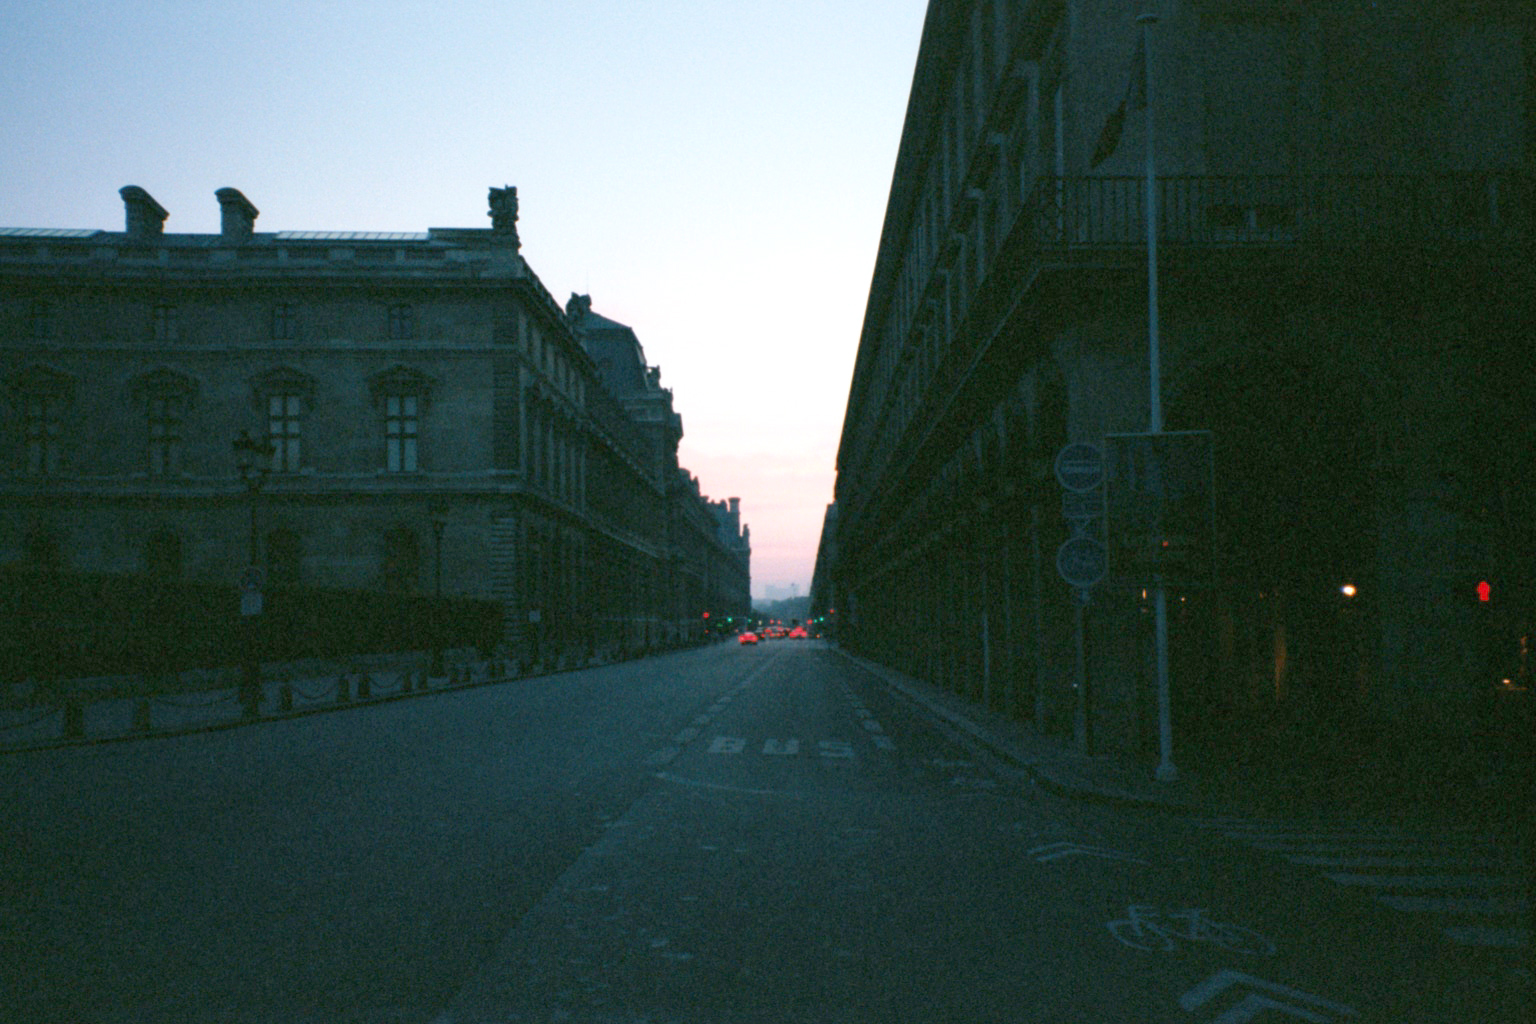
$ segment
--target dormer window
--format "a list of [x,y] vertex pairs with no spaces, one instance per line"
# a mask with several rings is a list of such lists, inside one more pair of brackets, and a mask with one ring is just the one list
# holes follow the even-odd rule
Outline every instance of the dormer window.
[[280,302],[273,307],[271,325],[271,339],[276,340],[292,340],[296,338],[296,314],[294,305]]
[[30,333],[33,340],[40,341],[48,341],[54,337],[54,325],[53,310],[51,304],[44,300],[36,300],[31,303],[29,311]]
[[151,313],[151,332],[152,340],[159,342],[170,342],[178,340],[177,307],[169,304],[158,304],[153,307]]
[[388,335],[391,340],[412,340],[415,336],[415,321],[413,309],[409,304],[397,304],[389,307],[388,316]]

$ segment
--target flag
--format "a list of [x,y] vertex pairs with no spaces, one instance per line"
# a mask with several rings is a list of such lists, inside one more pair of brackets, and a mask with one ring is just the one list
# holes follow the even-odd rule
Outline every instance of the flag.
[[1090,159],[1090,169],[1095,168],[1112,154],[1118,145],[1128,110],[1143,110],[1146,105],[1146,57],[1144,36],[1139,35],[1131,63],[1129,78],[1124,96],[1108,116],[1102,129]]

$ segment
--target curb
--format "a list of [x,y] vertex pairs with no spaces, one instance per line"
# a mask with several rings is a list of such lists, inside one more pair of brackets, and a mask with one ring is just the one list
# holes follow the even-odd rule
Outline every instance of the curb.
[[961,712],[932,700],[906,683],[898,673],[834,646],[832,649],[871,675],[875,676],[906,699],[946,722],[986,748],[990,753],[1026,771],[1033,782],[1057,797],[1135,809],[1183,815],[1221,813],[1219,808],[1195,801],[1136,794],[1122,789],[1097,786],[1089,782],[1064,779],[1052,772],[1042,759],[1028,757]]

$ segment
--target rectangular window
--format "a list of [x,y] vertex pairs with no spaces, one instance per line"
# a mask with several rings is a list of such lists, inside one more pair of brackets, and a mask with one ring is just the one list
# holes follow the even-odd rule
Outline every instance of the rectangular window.
[[152,337],[154,341],[165,342],[178,340],[177,315],[177,308],[172,305],[161,304],[153,307],[152,312]]
[[386,402],[386,440],[387,468],[390,473],[417,471],[418,419],[418,396],[410,394],[387,395]]
[[389,307],[389,318],[388,322],[389,338],[393,340],[409,340],[414,338],[414,314],[411,305],[400,304]]
[[289,304],[278,304],[273,307],[272,318],[272,332],[271,336],[273,340],[293,340],[296,336],[296,321],[294,307]]
[[271,471],[275,473],[297,473],[301,464],[301,418],[302,404],[301,397],[296,394],[275,394],[268,397],[268,423],[267,440],[273,455]]
[[54,336],[53,311],[49,303],[43,300],[37,300],[32,303],[30,309],[31,336],[34,340],[43,341],[51,340]]
[[27,454],[27,470],[30,475],[52,475],[57,473],[59,468],[59,441],[62,413],[62,401],[59,397],[50,395],[31,395],[25,399],[25,431]]
[[182,400],[178,397],[150,397],[148,405],[148,469],[152,476],[164,476],[178,472],[179,464],[182,417]]

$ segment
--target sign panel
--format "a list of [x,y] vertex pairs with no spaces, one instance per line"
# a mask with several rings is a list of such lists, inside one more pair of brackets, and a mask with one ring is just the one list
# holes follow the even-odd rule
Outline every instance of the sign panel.
[[1110,575],[1115,583],[1146,586],[1159,582],[1167,586],[1205,587],[1214,581],[1214,474],[1211,433],[1206,430],[1152,434],[1106,434],[1104,462],[1106,531]]
[[1091,491],[1098,487],[1103,478],[1103,456],[1098,446],[1083,441],[1066,445],[1059,451],[1054,464],[1055,474],[1060,485],[1068,491],[1081,493]]

